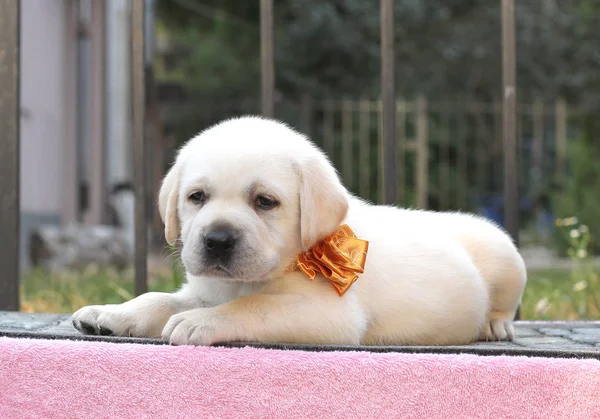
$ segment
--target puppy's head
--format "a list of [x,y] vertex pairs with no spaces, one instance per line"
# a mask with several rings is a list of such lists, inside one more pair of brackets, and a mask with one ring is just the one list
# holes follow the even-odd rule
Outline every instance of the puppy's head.
[[280,122],[254,117],[244,117],[223,122],[203,132],[191,140],[181,149],[175,162],[163,181],[159,195],[159,210],[165,226],[166,240],[172,244],[180,237],[183,244],[182,260],[189,275],[218,277],[232,281],[262,281],[281,275],[299,253],[334,231],[345,218],[348,207],[348,194],[325,155],[305,137]]

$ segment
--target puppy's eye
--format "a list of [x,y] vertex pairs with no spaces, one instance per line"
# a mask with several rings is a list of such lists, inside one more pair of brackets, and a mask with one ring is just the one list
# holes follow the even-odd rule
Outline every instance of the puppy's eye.
[[274,208],[278,205],[278,202],[275,200],[266,196],[261,195],[257,197],[256,203],[257,207],[264,210],[268,210]]
[[203,204],[205,200],[205,196],[204,192],[200,191],[192,193],[188,197],[189,201],[190,201],[195,204]]

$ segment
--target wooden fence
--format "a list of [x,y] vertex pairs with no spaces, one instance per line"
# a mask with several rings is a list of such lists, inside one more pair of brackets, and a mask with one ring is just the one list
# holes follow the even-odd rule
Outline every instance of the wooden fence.
[[[481,201],[484,195],[502,193],[503,152],[502,145],[502,102],[452,101],[430,101],[422,95],[413,100],[398,99],[396,106],[396,188],[397,204],[421,208],[454,209],[471,209]],[[383,202],[382,178],[380,168],[382,135],[381,124],[382,109],[381,101],[366,99],[313,99],[305,96],[299,103],[278,106],[284,114],[280,117],[309,135],[330,157],[339,171],[347,187],[360,196],[378,202]],[[566,146],[568,138],[568,112],[565,100],[558,99],[551,103],[540,101],[517,105],[517,133],[520,188],[527,194],[535,196],[540,195],[549,182],[564,173],[566,166]]]
[[[477,210],[489,197],[502,195],[503,174],[502,101],[483,102],[470,99],[441,101],[419,96],[411,100],[400,98],[396,101],[396,203],[401,206],[448,210]],[[277,103],[275,116],[308,135],[327,153],[340,173],[346,186],[359,196],[379,203],[383,202],[383,186],[381,166],[382,152],[382,104],[380,100],[364,98],[316,98],[305,96],[296,101],[284,99]],[[577,133],[569,126],[569,117],[583,114],[576,106],[568,106],[562,98],[551,101],[535,100],[517,105],[518,180],[523,197],[534,200],[552,187],[555,180],[563,177],[566,169],[566,147],[569,139],[574,140]],[[177,113],[185,113],[187,108],[193,109],[198,126],[194,128],[195,133],[224,118],[260,112],[259,101],[246,99],[237,101],[216,100],[204,103],[178,104]]]
[[[364,194],[375,195],[379,202],[398,203],[398,191],[403,202],[409,199],[407,178],[408,157],[416,153],[415,174],[417,187],[414,200],[426,207],[432,183],[430,178],[434,132],[432,128],[434,105],[421,98],[415,102],[401,101],[398,106],[395,89],[394,16],[394,0],[381,0],[381,104],[367,101],[326,101],[321,105],[321,142],[341,168],[346,183],[353,191],[362,187]],[[5,162],[0,168],[0,229],[3,239],[0,243],[0,286],[0,310],[19,310],[19,234],[20,216],[18,203],[20,194],[19,165],[19,93],[20,72],[19,37],[20,1],[0,0],[0,78],[0,144]],[[148,162],[145,138],[145,86],[149,68],[144,65],[144,26],[145,0],[133,0],[131,14],[133,123],[136,209],[135,290],[137,296],[147,290],[146,266],[147,238],[145,231],[147,220],[144,204],[148,199],[151,187],[146,176]],[[492,137],[501,150],[504,177],[502,182],[507,229],[517,244],[519,240],[518,183],[516,135],[516,85],[515,0],[502,0],[497,3],[502,11],[502,34],[503,80],[498,82],[503,97],[499,122],[492,125],[497,133]],[[262,115],[271,116],[274,111],[275,88],[273,0],[260,0],[261,87]],[[461,173],[453,183],[459,185],[470,174],[468,144],[456,147],[454,158]],[[459,117],[453,125],[463,133],[469,132],[473,124]],[[439,197],[452,198],[452,191],[449,186]],[[409,133],[408,127],[415,114],[414,133]],[[457,141],[465,141],[470,135],[456,135]],[[407,164],[398,168],[398,159],[406,160]],[[340,132],[336,127],[338,117],[342,119]],[[561,130],[566,131],[566,120],[561,120]],[[437,177],[450,181],[443,172]],[[368,174],[363,174],[361,167],[369,168]],[[459,187],[455,195],[465,195]],[[359,164],[355,161],[359,155],[363,156]],[[307,115],[315,116],[309,107]],[[438,147],[440,152],[451,148]],[[375,135],[370,134],[374,123]]]

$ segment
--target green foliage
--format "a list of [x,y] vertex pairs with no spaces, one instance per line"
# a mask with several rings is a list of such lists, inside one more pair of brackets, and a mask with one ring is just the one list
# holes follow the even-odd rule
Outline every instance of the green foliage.
[[521,307],[521,318],[525,320],[596,320],[600,319],[598,300],[600,296],[599,290],[600,284],[599,280],[600,268],[596,267],[595,269],[590,268],[589,276],[573,278],[573,273],[569,270],[543,270],[530,272]]
[[[553,196],[553,206],[555,215],[560,218],[569,217],[576,213],[578,222],[587,226],[592,236],[589,245],[589,250],[593,255],[600,251],[598,240],[600,236],[600,201],[599,197],[600,189],[600,166],[598,162],[598,154],[593,144],[584,140],[573,142],[569,145],[568,153],[569,173],[562,181],[564,185],[562,189]],[[559,229],[556,233],[556,242],[563,255],[571,245],[569,238]]]
[[[568,244],[567,253],[571,261],[571,269],[557,276],[557,271],[550,271],[538,276],[534,279],[530,279],[523,298],[524,303],[523,318],[538,318],[544,320],[560,319],[567,320],[597,320],[600,316],[600,270],[598,266],[594,266],[590,256],[589,249],[592,237],[586,224],[580,224],[576,217],[557,219],[558,231],[564,235],[565,240]],[[532,284],[538,291],[537,295],[532,292]]]
[[[499,94],[501,77],[501,45],[500,5],[497,0],[443,1],[400,0],[395,2],[397,90],[408,96],[416,94],[447,96],[453,93],[476,95],[486,101]],[[297,97],[298,93],[341,95],[376,95],[379,91],[380,16],[379,3],[361,0],[343,0],[332,2],[317,0],[292,1],[280,0],[274,3],[275,51],[278,89],[285,96]],[[579,0],[570,2],[540,1],[517,2],[518,81],[521,92],[554,98],[558,95],[565,95],[572,101],[598,103],[598,96],[589,91],[590,87],[598,88],[596,48],[600,40],[600,32],[596,30],[600,21],[598,2],[594,0]],[[197,64],[198,74],[189,73],[190,77],[226,96],[246,86],[257,95],[259,59],[259,2],[228,0],[161,0],[157,5],[157,16],[171,36],[178,37],[178,32],[195,31],[197,35],[179,40],[188,46],[188,60]]]

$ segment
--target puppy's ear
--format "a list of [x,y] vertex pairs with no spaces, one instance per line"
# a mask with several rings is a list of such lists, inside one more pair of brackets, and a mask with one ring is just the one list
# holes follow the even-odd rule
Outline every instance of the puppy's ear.
[[301,180],[300,193],[300,216],[301,238],[303,249],[307,250],[319,240],[332,233],[341,223],[346,216],[349,204],[347,191],[340,181],[336,171],[325,156],[319,152],[317,156],[299,162],[299,171]]
[[166,241],[171,245],[175,244],[180,232],[180,223],[178,211],[179,185],[180,171],[180,163],[176,162],[168,172],[163,181],[159,193],[158,204],[159,212],[165,226],[165,233]]

